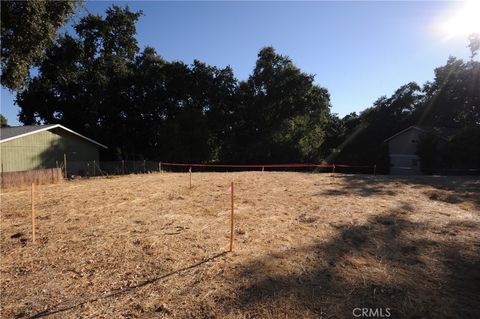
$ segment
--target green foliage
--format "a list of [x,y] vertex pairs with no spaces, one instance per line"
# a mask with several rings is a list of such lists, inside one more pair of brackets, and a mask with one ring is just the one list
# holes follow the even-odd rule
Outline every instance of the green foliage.
[[480,126],[472,126],[470,127],[466,127],[460,130],[451,140],[449,144],[445,155],[445,159],[448,163],[449,167],[460,168],[475,168],[480,169]]
[[20,119],[23,123],[59,123],[97,139],[110,146],[110,158],[160,158],[164,160],[187,162],[218,161],[319,161],[330,98],[326,89],[313,85],[313,76],[303,73],[286,57],[276,54],[272,47],[260,50],[256,66],[248,81],[240,83],[236,80],[230,67],[219,69],[196,60],[191,66],[180,62],[165,62],[151,47],[139,52],[135,36],[135,24],[141,14],[132,12],[127,8],[114,6],[107,10],[105,17],[88,15],[74,26],[77,36],[63,35],[47,52],[45,60],[39,65],[39,74],[29,82],[28,89],[17,96],[17,102],[21,108]]
[[89,15],[81,19],[74,27],[78,35],[77,37],[67,34],[60,37],[53,46],[47,50],[44,61],[39,65],[39,74],[29,81],[28,89],[17,95],[17,103],[21,107],[20,120],[26,124],[39,123],[60,123],[68,127],[101,140],[110,146],[114,152],[122,152],[121,138],[130,135],[132,129],[125,120],[126,114],[137,113],[136,109],[132,111],[131,99],[132,79],[135,69],[136,56],[138,48],[135,36],[135,24],[142,13],[131,12],[128,8],[122,9],[113,5],[106,13],[105,19],[99,16]]
[[472,168],[478,168],[480,147],[479,139],[480,119],[480,63],[473,60],[474,54],[478,51],[479,37],[472,35],[470,39],[470,46],[472,53],[472,61],[467,62],[453,57],[449,58],[446,65],[435,69],[435,80],[426,84],[423,89],[424,95],[424,101],[415,111],[414,118],[417,123],[431,127],[453,128],[458,131],[444,147],[438,147],[438,139],[427,137],[420,145],[419,153],[423,167]]
[[460,59],[450,57],[446,65],[435,69],[435,78],[433,82],[426,83],[423,89],[425,102],[416,111],[415,117],[417,122],[421,125],[444,127],[454,127],[458,128],[480,124],[480,63],[473,61],[465,62]]
[[237,95],[238,106],[231,124],[231,134],[227,137],[225,157],[227,161],[256,162],[266,162],[318,161],[324,139],[324,132],[329,111],[329,95],[327,90],[312,83],[314,79],[312,75],[303,73],[292,62],[288,57],[277,54],[273,48],[267,47],[260,50],[254,71],[247,81],[240,83]]
[[[330,154],[327,158],[328,161],[343,162],[365,165],[370,165],[374,163],[382,167],[389,167],[387,144],[382,141],[400,131],[412,125],[444,128],[456,130],[464,129],[473,134],[480,126],[480,63],[472,60],[467,62],[451,57],[444,66],[435,69],[435,79],[431,82],[427,82],[421,89],[416,83],[410,83],[401,87],[390,97],[382,97],[375,102],[373,106],[362,112],[359,117],[346,116],[343,120],[336,117],[330,117],[327,139]],[[423,168],[462,167],[477,165],[476,158],[479,143],[465,134],[461,137],[456,137],[444,147],[438,146],[438,137],[427,137],[419,146],[419,154]],[[463,146],[471,155],[460,150]],[[447,155],[446,149],[450,149]]]
[[[17,102],[21,109],[19,116],[22,123],[60,123],[108,145],[110,149],[104,159],[160,159],[164,161],[194,162],[266,163],[309,162],[343,162],[361,165],[377,164],[379,168],[389,166],[386,138],[412,125],[466,128],[465,132],[453,138],[450,144],[439,153],[434,141],[425,140],[418,150],[424,165],[454,165],[459,166],[478,165],[478,128],[480,124],[480,63],[472,60],[467,62],[451,57],[446,65],[435,69],[435,79],[421,87],[414,82],[401,86],[391,97],[380,97],[375,103],[360,114],[353,113],[342,118],[330,113],[330,102],[328,90],[314,83],[314,76],[303,72],[287,57],[279,54],[271,47],[261,49],[252,73],[246,81],[237,81],[230,67],[218,68],[195,60],[191,66],[179,61],[168,62],[158,55],[153,48],[147,47],[141,51],[135,38],[136,24],[142,13],[130,11],[128,7],[111,6],[104,16],[88,15],[74,25],[75,35],[63,34],[45,53],[45,58],[38,65],[38,75],[28,81],[27,89],[17,94]],[[478,50],[473,43],[472,54]]]
[[445,164],[442,159],[445,148],[445,143],[437,136],[431,133],[429,133],[419,142],[417,154],[420,158],[421,167],[420,168],[424,173],[429,174],[435,173],[437,168],[444,168]]
[[62,28],[81,1],[1,1],[1,36],[2,40],[1,53],[1,67],[2,71],[1,78],[2,85],[12,90],[20,90],[28,78],[30,68],[42,61],[45,55],[45,50],[52,45],[58,29]]
[[208,157],[211,134],[207,128],[210,120],[206,113],[217,105],[224,104],[234,81],[233,74],[229,68],[222,70],[207,66],[197,61],[191,67],[179,62],[167,63],[151,48],[146,48],[140,53],[135,38],[135,24],[141,14],[114,6],[107,10],[105,17],[88,15],[75,26],[77,37],[67,35],[60,37],[55,46],[48,50],[46,58],[39,68],[39,75],[30,81],[28,89],[17,96],[17,101],[21,109],[20,118],[23,123],[60,123],[98,139],[110,146],[110,157],[139,158],[148,157],[181,160],[203,160]]
[[471,169],[480,168],[480,145],[478,142],[480,139],[480,126],[469,126],[458,130],[447,142],[430,132],[419,144],[418,153],[421,159],[421,164],[422,168],[427,168],[424,173],[440,173],[442,168]]
[[358,118],[355,114],[346,116],[343,120],[345,128],[343,134],[342,143],[334,156],[329,158],[329,161],[344,162],[361,165],[367,165],[376,164],[384,167],[388,167],[388,149],[383,141],[387,138],[412,124],[412,115],[414,111],[422,101],[421,90],[417,84],[412,82],[401,87],[390,97],[381,97],[374,104],[374,106],[363,111]]
[[0,115],[0,127],[7,127],[9,126],[8,123],[7,119],[1,114]]

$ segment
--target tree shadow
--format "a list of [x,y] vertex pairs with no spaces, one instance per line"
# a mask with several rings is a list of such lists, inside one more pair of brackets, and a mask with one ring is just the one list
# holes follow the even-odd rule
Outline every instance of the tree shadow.
[[281,254],[265,255],[242,267],[239,277],[245,277],[255,284],[240,286],[238,295],[225,305],[225,311],[240,310],[248,317],[262,317],[345,318],[352,317],[353,308],[381,309],[385,315],[387,307],[393,318],[445,318],[449,317],[476,318],[480,317],[480,304],[478,297],[480,282],[480,255],[477,248],[475,254],[461,254],[468,249],[468,243],[442,243],[423,235],[428,225],[412,222],[394,211],[372,217],[367,223],[353,226],[349,224],[337,226],[337,235],[327,241],[318,241],[306,246],[293,248]]
[[339,175],[335,177],[333,185],[334,188],[326,189],[317,195],[337,196],[350,195],[354,195],[364,197],[383,195],[394,196],[395,192],[389,189],[385,186],[389,186],[381,183],[377,183],[377,179],[373,176],[359,175]]
[[414,187],[422,187],[429,186],[435,189],[424,191],[424,194],[430,199],[443,202],[457,204],[464,203],[468,203],[479,209],[480,207],[480,178],[477,176],[418,176],[414,178],[410,178],[397,179],[402,182],[411,185]]
[[[335,189],[329,189],[321,193],[323,195],[331,195],[335,196],[351,194],[364,197],[381,195],[392,196],[396,195],[394,189],[400,185],[409,185],[414,188],[419,188],[429,199],[443,202],[457,204],[466,203],[480,209],[480,179],[476,176],[375,176],[353,175],[344,175],[342,176],[337,176],[338,181],[335,185]],[[424,187],[430,187],[434,190],[425,190]]]
[[32,163],[37,163],[35,168],[52,168],[58,165],[64,165],[65,155],[67,160],[67,169],[69,175],[78,175],[83,176],[87,174],[89,169],[89,165],[92,165],[93,161],[99,161],[99,150],[101,147],[71,133],[66,132],[61,129],[51,129],[48,136],[49,142],[48,147],[38,146],[42,148],[32,154],[30,161]]
[[153,284],[177,274],[196,268],[206,263],[226,255],[227,252],[223,252],[204,259],[192,265],[175,270],[161,276],[155,277],[144,281],[135,285],[132,285],[120,290],[116,290],[106,294],[88,299],[74,304],[69,306],[62,306],[63,303],[55,305],[46,310],[29,317],[30,319],[46,317],[52,315],[62,313],[71,310],[75,309],[89,303],[93,303],[105,299],[112,298],[116,297],[120,295],[126,294],[136,289],[149,285]]

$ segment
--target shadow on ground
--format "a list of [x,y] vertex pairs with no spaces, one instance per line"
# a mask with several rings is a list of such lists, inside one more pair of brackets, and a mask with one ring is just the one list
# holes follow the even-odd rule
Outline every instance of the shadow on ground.
[[[386,212],[370,219],[367,223],[353,226],[349,224],[338,226],[338,235],[326,241],[319,241],[307,246],[294,248],[281,254],[266,255],[242,267],[239,277],[252,284],[238,287],[240,293],[225,305],[225,313],[237,313],[254,318],[296,318],[351,318],[353,309],[358,307],[376,309],[385,315],[388,310],[393,318],[480,318],[480,262],[479,243],[444,240],[427,233],[435,226],[411,222],[404,213]],[[476,232],[480,230],[479,225],[474,225],[471,230]]]
[[335,189],[329,189],[323,192],[322,195],[344,195],[353,194],[361,197],[382,195],[391,196],[397,195],[392,189],[392,186],[409,185],[414,188],[424,189],[427,186],[431,186],[430,190],[423,190],[424,194],[431,200],[439,201],[456,204],[465,203],[472,205],[477,208],[480,208],[480,178],[477,176],[381,176],[356,175],[340,175],[331,179],[335,181]]

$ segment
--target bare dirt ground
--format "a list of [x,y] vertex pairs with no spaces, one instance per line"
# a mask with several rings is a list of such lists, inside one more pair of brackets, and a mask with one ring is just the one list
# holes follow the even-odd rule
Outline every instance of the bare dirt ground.
[[[0,317],[97,318],[351,318],[354,307],[388,310],[392,318],[480,318],[480,181],[478,177],[413,177],[365,176],[272,172],[245,172],[241,173],[193,173],[193,189],[188,188],[188,173],[154,174],[72,181],[57,185],[37,186],[37,244],[31,244],[30,189],[5,190],[1,195],[1,300]],[[227,189],[232,177],[236,184],[235,251],[228,254],[230,199]]]

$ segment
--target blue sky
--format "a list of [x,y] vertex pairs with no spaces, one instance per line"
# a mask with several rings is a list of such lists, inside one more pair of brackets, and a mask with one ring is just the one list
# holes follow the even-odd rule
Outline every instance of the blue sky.
[[[437,27],[463,3],[455,2],[227,2],[170,2],[116,1],[118,5],[128,5],[133,10],[142,10],[144,14],[137,25],[137,38],[141,48],[152,45],[166,60],[181,60],[190,64],[195,59],[221,67],[231,65],[238,80],[246,79],[253,69],[260,48],[271,45],[280,53],[288,56],[305,72],[316,75],[316,83],[327,88],[331,95],[332,111],[342,116],[354,111],[362,111],[382,95],[391,95],[400,85],[413,81],[421,84],[433,78],[433,68],[444,65],[449,55],[468,59],[467,37],[459,36],[446,40]],[[7,117],[10,125],[17,125],[18,108],[14,104],[14,96],[2,87],[1,112]],[[113,2],[84,2],[85,9],[93,13],[103,13]],[[86,11],[80,10],[74,19],[79,19]]]

